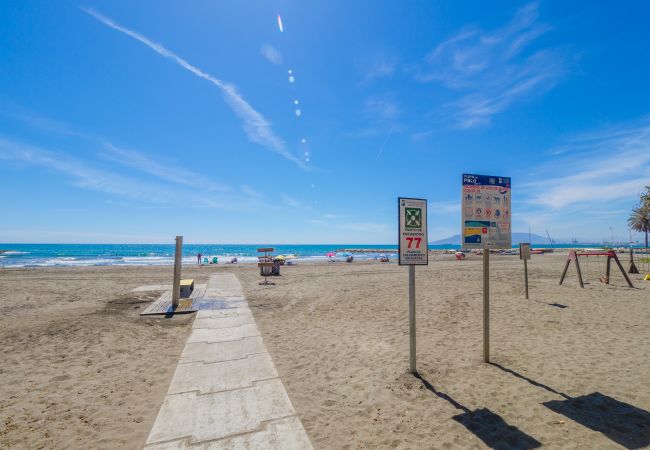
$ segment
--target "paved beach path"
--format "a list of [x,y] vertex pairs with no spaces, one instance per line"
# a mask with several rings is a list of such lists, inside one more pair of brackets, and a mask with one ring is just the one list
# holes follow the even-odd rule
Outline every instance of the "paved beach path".
[[312,445],[292,405],[258,330],[239,281],[234,274],[221,273],[210,276],[204,297],[198,300],[199,307],[192,332],[186,343],[166,396],[145,445],[145,449],[199,448],[206,449],[311,449]]

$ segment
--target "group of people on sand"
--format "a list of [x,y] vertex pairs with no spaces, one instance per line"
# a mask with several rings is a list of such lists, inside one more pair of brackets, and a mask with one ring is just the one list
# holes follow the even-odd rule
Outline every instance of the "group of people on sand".
[[[211,264],[218,264],[218,258],[216,257],[212,257],[212,259],[207,258],[203,259],[204,255],[203,254],[199,252],[197,255],[197,264],[200,265],[208,263]],[[226,264],[237,264],[238,260],[237,261],[237,257],[232,257],[230,261],[226,262]]]

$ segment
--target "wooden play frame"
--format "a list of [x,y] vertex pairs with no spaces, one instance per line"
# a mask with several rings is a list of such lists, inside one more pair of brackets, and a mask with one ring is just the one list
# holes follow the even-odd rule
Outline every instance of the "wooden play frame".
[[607,256],[606,275],[606,279],[605,283],[609,284],[611,264],[611,260],[614,259],[630,288],[634,288],[633,284],[623,268],[615,252],[613,251],[588,252],[570,251],[567,258],[566,264],[563,271],[559,284],[562,285],[568,270],[571,261],[574,261],[576,266],[580,287],[584,289],[584,285],[581,271],[579,263],[579,257],[583,256],[587,257],[592,256]]

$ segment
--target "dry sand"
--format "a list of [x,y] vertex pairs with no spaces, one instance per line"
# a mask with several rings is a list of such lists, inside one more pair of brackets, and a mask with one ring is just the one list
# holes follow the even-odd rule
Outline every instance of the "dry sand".
[[0,337],[3,349],[0,370],[0,448],[50,449],[67,448],[142,448],[165,394],[191,326],[191,316],[168,319],[145,319],[138,317],[141,309],[159,294],[149,292],[129,293],[136,286],[169,282],[173,268],[134,268],[103,267],[97,268],[18,269],[0,271]]
[[336,263],[317,267],[287,267],[275,286],[257,286],[257,275],[246,270],[241,277],[256,320],[295,407],[316,448],[495,448],[532,448],[541,444],[550,448],[639,448],[650,444],[650,283],[633,278],[639,289],[629,289],[617,269],[612,271],[612,286],[596,281],[605,269],[605,258],[583,262],[587,287],[580,290],[573,266],[563,287],[557,285],[566,255],[534,255],[530,262],[531,300],[524,300],[522,263],[514,256],[491,256],[491,285],[492,365],[482,363],[482,257],[472,256],[465,261],[455,261],[452,255],[434,257],[429,266],[416,269],[418,366],[421,379],[406,373],[408,362],[408,323],[407,268],[394,265]]
[[[522,263],[514,256],[492,256],[492,365],[482,363],[481,259],[475,256],[456,262],[451,254],[433,257],[428,267],[417,267],[418,378],[407,373],[408,351],[407,269],[392,263],[345,263],[285,266],[275,286],[260,286],[255,266],[187,268],[183,274],[203,283],[214,270],[234,271],[241,280],[258,325],[292,401],[316,448],[532,448],[542,444],[550,448],[640,448],[650,444],[650,283],[633,278],[639,289],[630,290],[615,269],[610,287],[596,280],[604,271],[604,259],[584,264],[586,289],[580,289],[572,266],[564,286],[557,286],[565,255],[534,255],[530,263],[531,301],[523,298]],[[189,331],[191,318],[142,319],[137,314],[155,294],[128,292],[137,285],[169,283],[172,268],[100,268],[0,270],[0,334],[5,352],[0,374],[0,447],[35,448],[141,448],[156,416]]]

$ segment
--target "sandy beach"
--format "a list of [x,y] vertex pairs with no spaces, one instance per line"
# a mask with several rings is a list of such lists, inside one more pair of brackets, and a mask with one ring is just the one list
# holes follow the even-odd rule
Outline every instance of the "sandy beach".
[[[630,289],[614,267],[610,286],[597,281],[604,272],[604,258],[583,264],[586,288],[580,289],[573,265],[563,286],[557,286],[566,254],[533,255],[530,265],[530,301],[523,297],[523,267],[517,256],[493,256],[491,260],[491,365],[482,362],[481,258],[471,254],[466,261],[456,261],[452,255],[435,255],[427,267],[417,267],[418,378],[408,373],[407,269],[392,263],[365,262],[286,265],[274,286],[260,286],[257,270],[253,265],[187,267],[183,274],[202,283],[214,271],[232,271],[239,278],[265,342],[295,408],[315,448],[538,448],[641,448],[650,444],[650,392],[647,387],[650,370],[650,283],[632,275],[636,289]],[[145,320],[137,314],[158,294],[129,292],[140,285],[169,283],[172,267],[103,267],[99,268],[16,269],[0,271],[0,336],[5,348],[0,389],[0,448],[141,448],[157,414],[190,328],[192,316]]]

